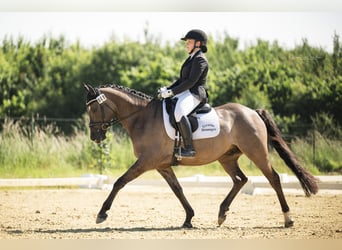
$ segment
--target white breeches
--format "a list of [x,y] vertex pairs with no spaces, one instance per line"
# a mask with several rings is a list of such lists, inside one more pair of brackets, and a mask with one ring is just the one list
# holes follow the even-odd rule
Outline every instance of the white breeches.
[[189,90],[187,90],[183,92],[176,95],[175,94],[175,98],[178,98],[178,101],[177,101],[174,114],[176,122],[178,122],[181,120],[182,116],[187,116],[194,108],[200,104],[200,101],[194,96],[193,96]]

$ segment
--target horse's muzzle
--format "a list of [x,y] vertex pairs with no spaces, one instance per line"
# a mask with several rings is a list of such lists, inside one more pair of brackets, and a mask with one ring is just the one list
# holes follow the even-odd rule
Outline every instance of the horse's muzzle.
[[100,143],[104,140],[106,139],[106,131],[105,131],[101,129],[94,129],[96,130],[91,130],[91,134],[90,137],[92,141],[94,141],[99,144]]

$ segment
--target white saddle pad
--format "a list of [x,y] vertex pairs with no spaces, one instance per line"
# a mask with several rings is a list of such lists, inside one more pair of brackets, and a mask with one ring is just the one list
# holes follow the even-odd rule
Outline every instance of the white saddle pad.
[[[198,122],[198,128],[193,134],[193,140],[209,138],[215,137],[220,133],[219,119],[216,112],[214,108],[213,107],[209,113],[202,114],[198,114],[196,115]],[[166,110],[166,104],[164,100],[163,103],[163,114],[164,126],[168,136],[172,139],[174,140],[175,138],[175,130],[171,125],[169,121],[169,116]]]

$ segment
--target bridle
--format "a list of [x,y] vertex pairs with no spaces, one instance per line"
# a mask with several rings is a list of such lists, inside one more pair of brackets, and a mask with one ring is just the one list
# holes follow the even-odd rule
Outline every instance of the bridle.
[[109,127],[119,122],[118,119],[119,118],[114,118],[109,121],[104,121],[105,113],[104,114],[104,109],[102,104],[106,105],[115,115],[115,111],[107,102],[106,104],[107,99],[105,95],[98,90],[99,94],[97,97],[91,100],[86,103],[86,106],[88,106],[94,102],[96,102],[97,101],[100,106],[101,112],[102,121],[98,121],[98,122],[91,121],[89,122],[89,126],[90,128],[100,125],[102,130],[106,131]]
[[[142,110],[143,109],[140,109],[120,119],[116,117],[115,116],[116,110],[112,107],[115,106],[113,102],[106,97],[105,94],[101,93],[100,90],[96,90],[98,91],[98,96],[90,101],[86,102],[86,106],[88,106],[92,103],[97,101],[100,106],[101,112],[102,121],[96,121],[98,122],[90,121],[89,123],[89,127],[91,128],[100,125],[101,129],[101,130],[106,131],[110,127],[122,122],[122,121],[127,119],[131,117]],[[105,121],[104,119],[105,115],[103,105],[107,106],[113,113],[114,114],[114,118],[109,121]]]

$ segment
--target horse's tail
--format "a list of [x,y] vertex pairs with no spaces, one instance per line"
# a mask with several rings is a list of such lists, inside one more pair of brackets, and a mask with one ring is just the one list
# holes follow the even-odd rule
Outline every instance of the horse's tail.
[[278,128],[270,114],[266,110],[258,109],[256,111],[265,123],[270,141],[274,148],[275,148],[279,155],[287,165],[297,177],[306,195],[309,196],[318,192],[318,188],[317,179],[312,175],[304,168],[300,165],[294,153],[290,149],[282,137],[281,133]]

